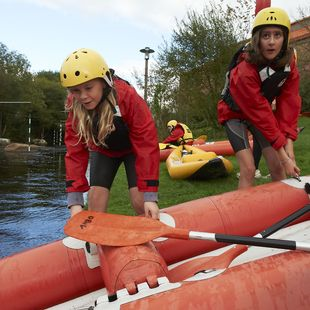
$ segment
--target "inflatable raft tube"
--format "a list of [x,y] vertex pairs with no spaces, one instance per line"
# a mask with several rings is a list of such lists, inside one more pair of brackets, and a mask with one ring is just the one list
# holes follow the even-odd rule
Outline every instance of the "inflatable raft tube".
[[[218,155],[227,156],[233,156],[234,152],[229,141],[228,140],[224,140],[222,141],[206,142],[205,144],[197,145],[193,145],[196,147],[204,151],[209,152],[214,152]],[[165,149],[161,149],[160,152],[160,161],[165,161],[174,149],[175,148],[167,148]],[[250,142],[251,147],[253,146],[253,142],[251,139]]]
[[[19,253],[0,260],[0,277],[2,285],[0,292],[1,308],[6,309],[43,309],[77,297],[104,287],[98,256],[88,254],[85,250],[85,242],[79,241],[72,238],[66,238],[62,241],[56,241],[50,244]],[[270,183],[246,189],[203,198],[187,202],[161,210],[161,217],[163,221],[172,226],[198,231],[202,231],[250,236],[256,234],[309,203],[309,197],[304,190],[305,183],[310,181],[310,177],[301,177],[301,182],[294,179]],[[209,241],[168,239],[160,238],[153,242],[158,251],[168,265],[214,250],[225,245]],[[309,215],[301,220],[309,219]]]
[[[228,140],[223,140],[225,141],[207,142],[204,144],[199,145],[195,145],[195,147],[207,152],[214,152],[218,155],[229,156],[234,155],[234,152]],[[175,148],[166,148],[160,150],[160,159],[161,161],[165,161],[174,149]]]
[[[274,309],[292,309],[307,310],[310,304],[310,292],[309,288],[310,274],[310,267],[309,252],[279,250],[250,247],[247,251],[237,257],[227,269],[222,272],[212,275],[212,270],[195,274],[193,277],[179,283],[164,283],[161,292],[151,294],[152,289],[141,287],[141,291],[135,296],[123,295],[113,304],[106,301],[106,296],[98,297],[94,310],[120,309],[125,310],[132,309],[139,310],[146,309],[150,310],[163,309],[169,310],[180,309],[195,309],[199,310],[210,309],[215,310],[238,309],[253,309],[257,310]],[[310,220],[291,227],[291,231],[284,229],[271,237],[275,238],[305,241],[310,242]],[[186,263],[194,262],[194,258]]]
[[206,180],[226,176],[233,171],[233,166],[231,162],[222,156],[218,156],[213,152],[206,152],[202,150],[195,147],[191,146],[184,145],[177,148],[169,155],[166,161],[166,165],[170,176],[173,179],[187,179]]
[[[158,286],[150,287],[146,282],[138,285],[138,292],[130,295],[127,290],[123,289],[117,292],[118,299],[109,302],[106,290],[102,289],[63,304],[52,307],[50,310],[77,309],[91,307],[95,310],[126,309],[146,309],[150,310],[163,309],[213,309],[217,310],[236,309],[255,309],[259,310],[272,309],[308,309],[310,302],[310,293],[308,286],[310,279],[310,268],[309,252],[295,251],[258,247],[249,247],[236,256],[228,258],[228,263],[225,267],[218,263],[224,260],[238,247],[231,245],[169,266],[170,272],[177,271],[177,274],[182,273],[182,268],[186,268],[191,270],[187,277],[177,281],[163,277],[158,279]],[[295,240],[310,244],[310,220],[280,230],[269,237],[282,240]],[[209,262],[205,266],[199,263],[206,260]],[[198,260],[198,265],[205,269],[196,268]]]

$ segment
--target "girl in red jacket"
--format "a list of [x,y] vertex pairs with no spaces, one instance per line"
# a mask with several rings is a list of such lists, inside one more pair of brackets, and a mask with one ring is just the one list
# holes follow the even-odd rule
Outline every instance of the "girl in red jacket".
[[[68,206],[71,211],[71,216],[81,211],[84,205],[83,193],[88,191],[88,205],[90,210],[106,212],[108,204],[110,189],[115,176],[120,165],[124,163],[126,172],[131,203],[137,214],[144,214],[158,220],[159,212],[157,204],[157,198],[159,171],[159,153],[157,133],[154,121],[145,101],[138,95],[134,88],[125,81],[112,74],[103,58],[95,51],[88,49],[79,49],[68,56],[61,66],[60,77],[62,86],[68,89],[69,95],[66,103],[66,107],[69,113],[66,123],[65,140],[67,151],[65,156],[66,170],[66,188],[68,195]],[[87,166],[90,160],[90,178],[89,185],[86,176]]]
[[[240,169],[239,188],[245,188],[253,185],[255,172],[253,154],[250,148],[248,137],[248,130],[252,133],[261,148],[273,181],[281,180],[287,176],[298,177],[301,170],[296,165],[293,147],[293,142],[297,137],[297,122],[301,107],[301,100],[299,94],[299,76],[294,55],[294,50],[288,46],[290,30],[290,21],[286,12],[279,8],[269,7],[260,11],[255,18],[254,23],[251,42],[237,52],[230,66],[225,87],[222,93],[222,99],[218,104],[218,118],[220,123],[224,125],[229,140],[235,152]],[[272,111],[271,103],[276,99],[276,111]]]

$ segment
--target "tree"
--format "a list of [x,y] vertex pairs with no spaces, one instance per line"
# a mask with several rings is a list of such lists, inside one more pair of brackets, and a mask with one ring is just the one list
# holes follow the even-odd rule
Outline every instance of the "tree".
[[[43,103],[40,99],[40,92],[33,89],[32,75],[29,71],[30,65],[27,59],[23,55],[18,53],[15,51],[9,51],[7,47],[4,44],[0,43],[0,81],[1,85],[0,92],[0,102],[8,102],[10,103],[0,104],[0,110],[1,114],[0,133],[1,135],[6,134],[10,138],[15,140],[24,141],[27,139],[28,116],[31,110],[37,106],[41,106]],[[31,103],[20,104],[15,102],[29,102]]]
[[53,138],[54,132],[58,132],[60,124],[64,121],[65,117],[64,108],[64,102],[67,94],[65,89],[60,85],[59,78],[59,72],[46,71],[42,71],[37,73],[34,77],[34,82],[35,88],[40,89],[43,95],[44,105],[44,109],[39,108],[35,111],[34,118],[35,123],[37,131],[35,136],[46,139],[51,145],[53,142]]
[[64,120],[65,116],[63,112],[64,108],[64,101],[66,97],[66,91],[61,86],[59,82],[59,73],[43,71],[33,75],[29,72],[30,65],[27,59],[22,55],[14,51],[9,51],[5,45],[0,42],[0,81],[1,85],[0,92],[0,101],[5,103],[0,104],[0,136],[4,135],[14,141],[23,142],[28,142],[28,120],[30,115],[32,121],[31,128],[32,138],[45,138],[47,135],[50,145],[53,141],[53,136],[54,130],[59,129],[60,122]]
[[[164,128],[168,119],[175,118],[186,123],[206,127],[217,127],[216,105],[223,87],[225,74],[228,64],[240,41],[244,41],[250,29],[250,22],[254,14],[250,14],[254,7],[255,1],[240,0],[236,7],[224,6],[222,0],[220,6],[212,2],[204,8],[202,12],[189,11],[185,19],[177,22],[177,28],[173,32],[170,44],[165,41],[157,54],[156,65],[150,76],[150,82],[151,106],[159,127]],[[168,112],[163,115],[162,111]]]

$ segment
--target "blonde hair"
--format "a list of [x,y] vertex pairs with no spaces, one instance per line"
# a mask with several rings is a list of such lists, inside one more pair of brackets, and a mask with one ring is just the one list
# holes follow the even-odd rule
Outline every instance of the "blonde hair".
[[88,144],[93,143],[98,146],[102,146],[107,147],[105,140],[109,134],[115,130],[115,127],[113,121],[113,117],[114,113],[113,109],[117,104],[116,95],[114,89],[112,89],[105,100],[99,103],[98,107],[94,110],[88,110],[81,104],[75,99],[73,99],[72,105],[66,107],[68,111],[72,111],[73,117],[72,125],[77,134],[79,140],[77,141],[79,142],[83,140],[85,144],[90,145]]

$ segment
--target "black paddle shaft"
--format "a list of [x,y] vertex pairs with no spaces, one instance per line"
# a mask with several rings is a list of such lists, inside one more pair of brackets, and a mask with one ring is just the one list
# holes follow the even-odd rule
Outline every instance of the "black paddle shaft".
[[294,241],[275,239],[265,239],[253,237],[235,236],[233,235],[215,234],[215,237],[216,241],[226,243],[232,243],[248,245],[264,247],[276,248],[292,250],[296,250],[296,242]]
[[288,224],[292,222],[303,215],[310,211],[310,204],[307,204],[302,208],[293,213],[285,218],[281,220],[275,224],[269,227],[260,233],[260,235],[264,238],[265,238],[282,228],[286,226]]

